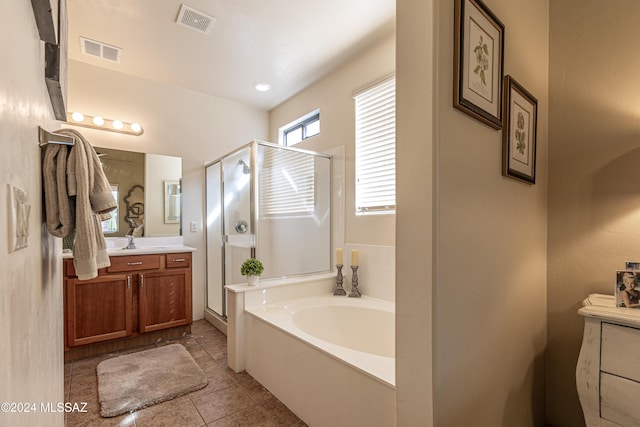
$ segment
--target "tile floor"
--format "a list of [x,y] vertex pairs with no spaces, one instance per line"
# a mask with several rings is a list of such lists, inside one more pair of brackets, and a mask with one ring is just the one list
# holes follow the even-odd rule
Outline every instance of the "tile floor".
[[193,322],[192,335],[128,351],[129,353],[171,343],[182,343],[207,375],[209,380],[207,387],[184,396],[131,413],[111,418],[101,418],[98,400],[96,366],[100,361],[118,354],[109,354],[76,361],[65,364],[65,398],[67,402],[87,402],[87,413],[72,412],[66,415],[66,427],[84,426],[126,426],[130,427],[163,426],[178,427],[279,426],[307,426],[299,418],[247,373],[237,374],[227,367],[226,354],[226,337],[205,320]]

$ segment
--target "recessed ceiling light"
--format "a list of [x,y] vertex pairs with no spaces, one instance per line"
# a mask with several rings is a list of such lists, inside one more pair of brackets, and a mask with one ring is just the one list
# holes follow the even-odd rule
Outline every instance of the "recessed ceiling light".
[[271,85],[265,82],[256,82],[258,83],[254,83],[254,88],[259,91],[261,92],[265,92],[270,90],[271,89]]

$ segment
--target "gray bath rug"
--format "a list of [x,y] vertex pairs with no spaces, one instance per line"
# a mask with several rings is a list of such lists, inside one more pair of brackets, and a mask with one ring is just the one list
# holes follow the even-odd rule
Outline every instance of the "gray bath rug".
[[137,410],[184,395],[188,393],[205,387],[208,381],[206,376],[185,348],[178,343],[104,360],[97,365],[98,391],[102,417],[112,417],[125,413]]

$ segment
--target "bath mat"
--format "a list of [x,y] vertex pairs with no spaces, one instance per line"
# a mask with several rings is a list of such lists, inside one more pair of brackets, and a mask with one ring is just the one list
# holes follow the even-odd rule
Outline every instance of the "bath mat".
[[206,376],[185,348],[178,343],[104,360],[97,365],[98,391],[102,417],[112,417],[140,409],[184,395],[188,393],[205,387],[208,381]]

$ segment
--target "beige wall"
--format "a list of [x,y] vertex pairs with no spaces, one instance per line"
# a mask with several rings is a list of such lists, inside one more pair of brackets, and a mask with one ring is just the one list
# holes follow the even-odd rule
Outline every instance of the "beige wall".
[[[534,186],[501,176],[502,134],[452,107],[454,2],[442,0],[437,2],[436,101],[436,266],[434,292],[434,386],[435,426],[539,426],[544,424],[544,396],[546,327],[547,197],[549,1],[543,0],[489,0],[485,2],[505,25],[504,73],[512,76],[538,98],[537,155],[537,180]],[[398,224],[399,229],[411,224],[403,222]],[[398,286],[405,286],[407,281],[399,281]]]
[[550,104],[550,167],[549,216],[549,284],[548,421],[561,427],[584,426],[575,386],[575,368],[583,333],[583,319],[576,314],[581,302],[589,293],[613,294],[616,270],[624,268],[625,261],[634,261],[640,258],[640,151],[639,147],[640,87],[638,76],[640,60],[635,44],[640,35],[640,2],[628,0],[603,3],[597,0],[571,1],[551,1]]
[[[344,177],[340,176],[340,182],[344,183],[344,242],[349,243],[384,245],[393,245],[395,241],[395,215],[355,216],[354,176],[355,172],[354,155],[354,139],[355,133],[353,92],[379,78],[395,70],[395,34],[391,33],[379,40],[365,51],[322,79],[273,109],[269,113],[270,133],[270,141],[278,143],[278,129],[283,126],[316,109],[320,108],[321,122],[321,131],[319,135],[297,144],[296,147],[331,154],[333,149],[344,147],[344,167]],[[343,172],[334,168],[334,176]]]
[[[204,233],[204,164],[220,157],[232,150],[254,139],[265,139],[267,135],[267,112],[238,103],[126,75],[75,61],[69,61],[69,111],[80,111],[90,115],[102,115],[107,118],[140,123],[144,129],[143,135],[138,137],[84,128],[77,128],[95,146],[183,157],[182,225],[185,245],[197,248],[193,260],[193,274],[194,320],[204,317],[206,266],[206,251]],[[197,225],[197,233],[190,232],[190,224],[193,220]]]
[[[0,145],[3,154],[0,158],[0,269],[2,276],[0,283],[0,402],[32,402],[36,404],[36,413],[22,414],[0,414],[0,426],[16,425],[33,426],[45,425],[63,426],[64,414],[41,412],[40,402],[63,402],[62,278],[61,239],[51,238],[43,228],[43,217],[41,199],[41,150],[38,145],[38,125],[52,132],[59,127],[54,118],[43,76],[44,64],[44,43],[40,42],[30,2],[0,2],[0,26],[4,34],[0,41],[0,49],[3,57],[0,64]],[[8,253],[8,236],[7,183],[26,192],[30,206],[28,247],[12,253]]]

